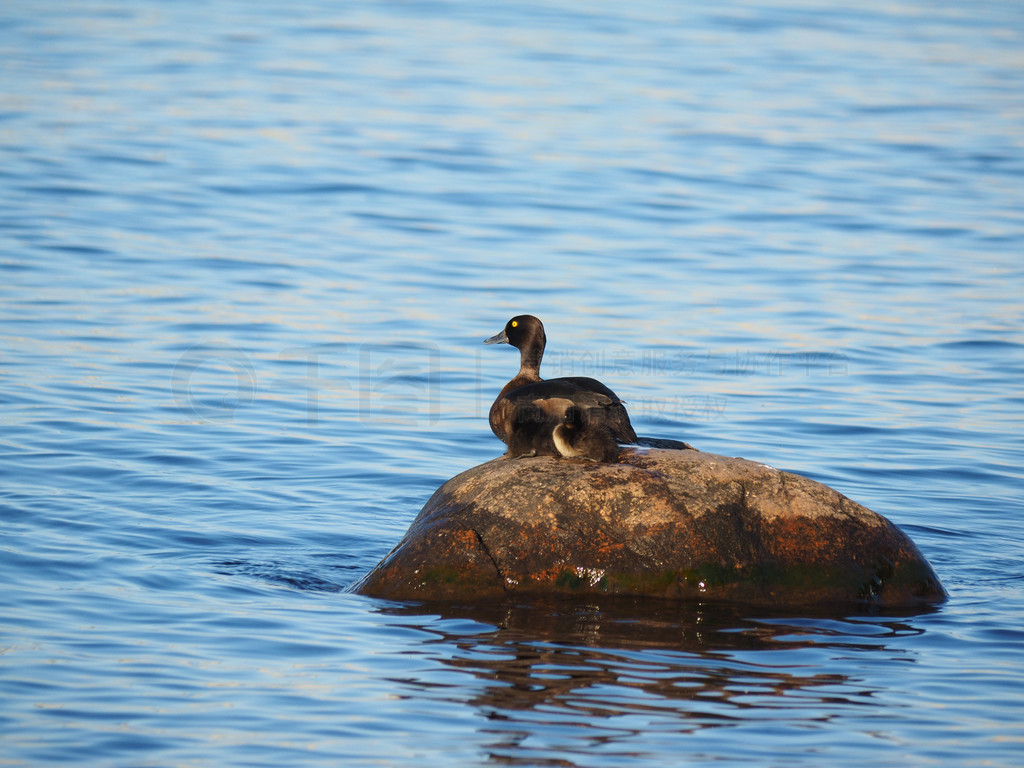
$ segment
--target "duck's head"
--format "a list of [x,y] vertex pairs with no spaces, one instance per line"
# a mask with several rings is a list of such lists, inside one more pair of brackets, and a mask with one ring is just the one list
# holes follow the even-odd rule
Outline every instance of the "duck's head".
[[511,318],[501,332],[485,340],[485,344],[507,343],[521,351],[530,350],[538,350],[542,353],[546,343],[546,338],[542,322],[533,315],[521,315]]

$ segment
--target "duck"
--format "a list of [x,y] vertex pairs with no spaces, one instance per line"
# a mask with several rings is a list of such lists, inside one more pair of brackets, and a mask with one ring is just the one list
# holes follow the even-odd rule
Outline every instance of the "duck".
[[[546,336],[542,322],[533,315],[518,315],[509,320],[502,331],[485,340],[485,344],[506,343],[520,350],[520,370],[502,389],[489,410],[489,424],[493,433],[509,447],[509,456],[543,455],[563,456],[555,444],[556,429],[562,442],[571,452],[579,441],[596,445],[606,440],[604,432],[614,443],[635,444],[637,439],[622,400],[606,385],[590,377],[567,377],[545,380],[540,377],[539,370],[546,344]],[[608,451],[589,448],[588,453],[608,455]]]

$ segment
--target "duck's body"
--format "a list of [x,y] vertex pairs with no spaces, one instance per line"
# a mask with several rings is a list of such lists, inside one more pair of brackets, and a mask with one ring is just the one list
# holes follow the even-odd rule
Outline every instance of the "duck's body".
[[510,319],[503,331],[488,339],[484,343],[508,343],[520,350],[521,364],[518,374],[504,386],[489,410],[489,424],[495,435],[509,446],[509,455],[564,455],[556,448],[553,435],[556,427],[562,426],[567,440],[575,427],[564,427],[567,407],[574,406],[573,420],[588,433],[598,428],[619,443],[635,443],[637,439],[622,401],[604,384],[589,377],[569,377],[547,380],[540,379],[539,369],[546,342],[543,325],[539,319],[527,314]]

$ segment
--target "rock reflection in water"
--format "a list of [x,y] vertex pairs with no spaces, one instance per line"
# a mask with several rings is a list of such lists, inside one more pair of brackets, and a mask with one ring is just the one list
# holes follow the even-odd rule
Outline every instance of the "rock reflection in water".
[[[906,652],[891,647],[892,639],[921,632],[905,619],[877,615],[842,618],[827,615],[761,616],[739,607],[678,604],[655,600],[605,600],[581,602],[554,600],[473,606],[449,604],[389,607],[388,614],[429,617],[429,631],[440,633],[427,653],[449,667],[472,674],[484,687],[468,701],[488,723],[480,731],[494,735],[490,758],[500,764],[575,765],[566,755],[582,749],[592,756],[596,747],[610,760],[658,754],[658,734],[696,732],[713,727],[758,725],[758,739],[764,734],[763,723],[825,723],[853,706],[872,706],[873,689],[836,669],[846,669],[835,660],[866,651],[905,661]],[[394,680],[415,696],[436,685],[427,680]],[[467,633],[465,620],[476,622],[474,631]],[[763,736],[768,740],[786,738],[782,733]],[[451,633],[443,627],[454,619]]]

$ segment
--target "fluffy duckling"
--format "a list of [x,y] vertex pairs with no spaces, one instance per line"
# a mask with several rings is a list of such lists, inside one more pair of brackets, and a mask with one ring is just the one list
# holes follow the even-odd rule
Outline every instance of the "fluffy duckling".
[[569,458],[582,458],[598,462],[614,462],[619,454],[619,447],[608,426],[602,423],[587,424],[583,418],[583,412],[578,406],[570,404],[565,410],[562,421],[555,426],[552,432],[552,439],[555,447],[561,456]]

